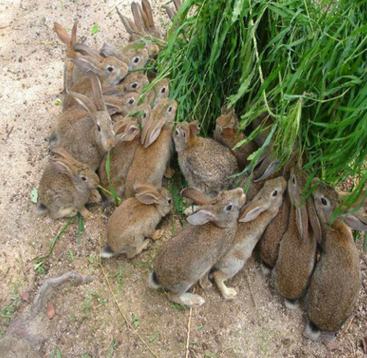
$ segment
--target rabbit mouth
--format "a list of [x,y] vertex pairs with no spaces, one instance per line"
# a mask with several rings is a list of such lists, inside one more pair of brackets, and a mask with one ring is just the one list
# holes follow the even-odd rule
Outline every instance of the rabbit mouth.
[[125,77],[123,77],[117,81],[116,85],[119,85],[124,81]]

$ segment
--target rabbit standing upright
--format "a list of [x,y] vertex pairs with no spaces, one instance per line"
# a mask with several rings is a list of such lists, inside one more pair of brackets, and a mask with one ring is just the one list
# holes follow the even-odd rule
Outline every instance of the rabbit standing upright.
[[174,119],[176,114],[177,106],[177,102],[171,99],[161,99],[152,110],[150,117],[146,122],[141,133],[140,140],[141,145],[138,146],[132,163],[129,169],[126,181],[126,186],[124,196],[125,199],[134,196],[134,184],[141,182],[148,182],[157,186],[161,186],[164,174],[169,164],[172,150],[172,142],[171,133]]
[[252,201],[246,204],[240,211],[235,239],[232,247],[228,252],[214,267],[213,277],[220,291],[225,299],[232,299],[237,295],[237,291],[233,288],[227,287],[224,282],[234,276],[241,270],[248,259],[268,224],[276,215],[283,200],[283,194],[286,189],[287,184],[283,176],[279,178],[268,180],[258,194],[254,197]]
[[[121,120],[114,125],[117,141],[115,148],[110,153],[110,182],[114,189],[118,197],[122,198],[124,193],[126,182],[128,172],[140,142],[140,127],[144,128],[146,121],[150,118],[151,109],[148,104],[143,104],[135,108],[137,113],[141,113],[140,116],[128,118]],[[106,168],[106,155],[101,164],[98,171],[102,187],[109,188],[109,183]],[[108,193],[102,193],[109,200],[113,199]]]
[[[203,206],[193,214],[187,218],[189,222],[177,236],[165,242],[158,252],[153,265],[153,271],[149,276],[149,286],[156,289],[162,287],[167,290],[169,299],[175,302],[189,306],[201,306],[205,301],[200,295],[187,292],[194,284],[208,274],[212,267],[226,254],[233,244],[235,236],[238,216],[240,208],[244,205],[246,198],[242,189],[238,188],[228,191],[223,191],[213,199],[208,199],[202,192],[196,202],[202,202]],[[182,191],[193,190],[189,188]]]
[[100,82],[98,78],[94,73],[89,71],[88,75],[92,84],[96,102],[95,104],[87,97],[81,94],[69,92],[75,98],[79,105],[87,111],[89,115],[88,117],[74,122],[66,126],[62,132],[57,132],[52,135],[50,139],[51,144],[57,144],[67,148],[68,152],[76,159],[91,166],[95,170],[98,168],[106,152],[115,146],[115,134],[113,130],[111,118],[108,112],[102,95]]
[[[358,298],[361,282],[361,274],[359,254],[354,242],[351,231],[341,218],[337,217],[330,227],[331,217],[339,205],[339,199],[337,191],[332,187],[321,182],[313,194],[317,214],[320,220],[322,231],[322,239],[320,247],[320,258],[312,276],[307,301],[307,309],[308,323],[305,330],[305,336],[313,340],[322,340],[327,344],[334,340],[336,333],[352,313]],[[359,230],[366,230],[367,227],[351,214],[347,214],[346,222],[353,228]],[[319,180],[315,179],[312,184],[316,184]]]
[[292,167],[288,184],[288,193],[291,204],[291,209],[288,227],[281,241],[277,260],[273,272],[273,278],[276,289],[285,299],[286,306],[291,309],[295,308],[295,303],[304,295],[309,284],[316,260],[316,252],[317,244],[321,239],[321,230],[319,221],[314,208],[312,197],[304,201],[303,192],[306,186],[307,180],[307,174],[298,167]]
[[187,181],[189,186],[199,189],[209,196],[214,196],[227,187],[232,186],[233,182],[229,177],[239,171],[237,161],[230,149],[219,143],[213,139],[209,138],[195,137],[200,129],[198,122],[195,121],[190,123],[184,122],[178,124],[173,132],[173,137],[178,155],[178,160],[180,168]]
[[222,112],[221,116],[216,119],[216,126],[214,136],[216,140],[230,149],[236,158],[238,162],[239,167],[241,171],[247,166],[248,162],[248,157],[258,149],[254,141],[251,141],[243,145],[236,149],[233,149],[237,144],[246,139],[246,137],[243,133],[239,131],[239,124],[237,116],[233,108],[229,110],[222,108]]
[[148,246],[150,238],[154,235],[156,227],[164,216],[165,216],[172,210],[172,199],[168,191],[164,188],[158,188],[148,183],[144,183],[135,185],[135,197],[125,200],[115,210],[109,219],[107,225],[107,245],[102,249],[101,257],[108,258],[118,254],[125,253],[128,258],[133,258]]
[[[96,189],[99,183],[99,179],[97,175],[88,164],[83,164],[71,157],[65,149],[53,145],[50,149],[53,154],[42,176],[39,186],[39,203],[37,209],[37,215],[50,215],[51,219],[56,219],[69,216],[73,216],[80,212],[85,219],[92,215],[84,206],[89,200],[90,196]],[[98,196],[100,194],[94,193]]]

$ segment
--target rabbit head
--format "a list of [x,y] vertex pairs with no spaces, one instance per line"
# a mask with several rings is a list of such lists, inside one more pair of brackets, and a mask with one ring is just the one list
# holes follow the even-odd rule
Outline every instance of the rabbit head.
[[80,68],[85,71],[92,71],[97,74],[100,79],[105,83],[112,84],[116,85],[121,83],[126,76],[128,72],[128,66],[126,63],[115,57],[111,57],[105,58],[99,55],[100,54],[96,51],[83,44],[74,44],[74,50],[83,54],[77,58],[72,59],[72,62]]
[[173,128],[172,127],[176,113],[177,107],[177,102],[172,99],[164,98],[156,104],[152,110],[151,114],[149,118],[146,122],[143,128],[141,136],[141,144],[146,148],[150,146],[158,137],[161,131],[164,126],[169,128]]
[[87,74],[91,80],[93,92],[95,99],[95,103],[84,95],[69,91],[68,92],[76,101],[83,109],[87,111],[90,117],[95,123],[95,138],[97,143],[106,151],[107,151],[114,147],[115,143],[115,132],[114,134],[111,118],[108,112],[102,95],[102,91],[101,84],[96,74],[89,70]]
[[[333,214],[338,207],[341,203],[341,199],[338,193],[335,188],[327,184],[321,182],[316,177],[312,182],[313,185],[318,185],[317,189],[314,191],[313,196],[317,213],[320,220],[324,225],[329,225],[331,221]],[[359,212],[354,213],[346,213],[342,214],[342,219],[351,229],[358,230],[367,231],[367,225],[366,218]]]
[[251,221],[255,219],[263,212],[271,208],[275,211],[279,211],[278,210],[283,201],[283,195],[287,187],[287,182],[282,176],[277,178],[266,181],[264,185],[260,191],[256,194],[252,201],[244,206],[241,211],[239,217],[239,222],[246,222]]
[[98,186],[99,182],[99,177],[92,169],[88,164],[81,163],[69,155],[65,149],[59,146],[51,146],[50,150],[53,155],[50,158],[50,163],[60,172],[69,176],[72,182],[76,188],[83,189],[87,188],[90,189],[94,189]]
[[196,135],[200,132],[200,124],[197,120],[189,123],[185,122],[182,122],[178,124],[173,132],[173,137],[176,149],[178,153],[194,145]]
[[152,184],[146,183],[137,183],[134,187],[135,193],[135,197],[142,203],[146,205],[155,205],[160,215],[165,216],[172,210],[173,205],[171,196],[167,189],[162,187],[158,188]]
[[154,86],[147,92],[145,94],[146,97],[145,101],[153,106],[155,106],[160,100],[164,98],[168,98],[169,94],[169,85],[170,79],[166,78],[163,78]]
[[246,196],[241,188],[220,192],[215,198],[211,199],[205,196],[206,195],[199,190],[194,188],[188,188],[181,191],[181,196],[191,199],[197,204],[202,205],[196,212],[188,217],[187,220],[191,225],[202,225],[210,221],[220,228],[224,228],[230,226],[237,220],[240,208],[245,204]]
[[222,112],[221,116],[216,119],[216,124],[215,135],[222,135],[223,131],[226,130],[231,130],[235,132],[238,132],[239,128],[239,124],[237,116],[235,113],[234,108],[233,108],[229,110],[223,110],[222,108]]

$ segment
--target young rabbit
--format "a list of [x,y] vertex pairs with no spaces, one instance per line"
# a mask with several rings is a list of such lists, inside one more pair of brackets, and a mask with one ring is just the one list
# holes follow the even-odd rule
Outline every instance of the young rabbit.
[[222,108],[222,115],[216,119],[216,126],[215,130],[214,137],[218,142],[224,145],[230,149],[237,160],[239,167],[241,171],[247,166],[248,162],[247,157],[258,149],[254,141],[252,141],[245,144],[238,148],[233,150],[234,147],[240,142],[246,139],[246,137],[243,133],[239,131],[239,124],[238,119],[233,108],[229,110]]
[[[133,117],[125,119],[115,123],[114,127],[116,135],[116,146],[110,153],[110,181],[118,197],[122,198],[124,193],[126,180],[129,169],[134,157],[140,141],[140,127],[144,128],[145,122],[150,118],[151,108],[147,103],[136,107],[136,112],[141,113],[138,117]],[[108,189],[109,185],[106,169],[106,155],[99,168],[98,172],[101,182],[101,186]],[[103,191],[103,196],[111,201],[112,197]]]
[[141,92],[141,90],[149,84],[148,77],[142,73],[136,72],[132,72],[134,73],[129,73],[121,83],[117,85],[103,84],[102,89],[104,95],[115,95],[120,96],[125,94],[129,92]]
[[168,98],[169,94],[169,81],[171,81],[167,78],[164,78],[161,80],[154,86],[148,91],[144,94],[145,98],[145,102],[150,104],[153,108],[161,99],[166,98]]
[[[104,58],[96,52],[93,57],[91,54],[86,56],[81,55],[76,58],[72,58],[71,61],[79,68],[85,72],[91,71],[96,74],[102,83],[116,85],[121,83],[128,73],[128,69],[127,64],[114,57]],[[86,75],[75,82],[71,88],[71,91],[84,94],[92,91],[90,81]],[[71,107],[75,103],[70,96],[66,95],[63,102],[63,109],[64,111]],[[73,47],[76,48],[77,44]]]
[[94,73],[89,71],[88,75],[91,81],[96,98],[96,104],[84,95],[71,92],[70,93],[76,100],[80,106],[88,112],[89,116],[84,119],[80,119],[72,123],[60,133],[56,132],[50,137],[50,143],[56,143],[66,148],[70,154],[76,159],[91,166],[94,171],[98,168],[106,152],[115,146],[115,134],[112,126],[112,122],[105,105],[101,91],[101,87],[99,79]]
[[234,276],[241,270],[248,259],[268,224],[277,214],[283,200],[283,194],[287,187],[287,183],[283,177],[278,178],[266,181],[263,187],[250,203],[247,203],[241,210],[238,221],[237,230],[233,246],[221,260],[214,267],[213,277],[220,291],[225,299],[232,299],[237,295],[237,291],[233,288],[228,287],[223,283]]
[[316,252],[317,244],[321,239],[321,230],[319,221],[316,214],[312,198],[311,196],[304,202],[303,192],[307,182],[307,174],[297,167],[293,167],[290,174],[290,178],[288,182],[288,193],[291,204],[291,209],[288,228],[283,237],[280,244],[278,256],[273,272],[274,283],[277,290],[285,299],[285,305],[290,309],[295,308],[295,303],[304,295],[309,284],[316,260]]
[[123,253],[130,259],[142,252],[149,244],[149,238],[153,237],[157,226],[163,217],[167,215],[172,209],[172,199],[168,191],[164,188],[159,188],[147,183],[135,185],[135,196],[124,201],[115,210],[109,219],[107,225],[107,244],[102,251],[101,256],[105,258],[109,258],[115,255]]
[[[162,287],[168,291],[169,300],[189,306],[201,306],[205,301],[200,295],[187,292],[195,283],[203,278],[211,269],[228,251],[232,246],[234,241],[239,211],[244,204],[246,199],[242,189],[238,188],[220,193],[213,199],[208,200],[202,192],[197,201],[204,204],[199,210],[187,218],[188,223],[178,235],[164,243],[160,249],[154,261],[153,268],[149,278],[149,286],[156,289]],[[185,195],[185,191],[199,191],[195,189],[185,189],[181,195]]]
[[149,182],[157,186],[161,186],[163,177],[170,160],[172,148],[172,142],[171,133],[174,119],[176,114],[177,106],[177,102],[171,99],[165,99],[161,100],[152,110],[150,117],[146,122],[142,130],[140,141],[141,145],[138,146],[132,163],[129,169],[126,181],[126,186],[124,196],[125,199],[134,196],[134,185],[139,182]]
[[71,88],[74,82],[83,76],[84,76],[84,72],[79,69],[75,66],[71,60],[73,58],[77,58],[78,54],[73,47],[75,45],[76,41],[77,26],[77,22],[75,22],[71,33],[71,38],[65,28],[58,23],[54,21],[54,28],[56,33],[59,38],[66,46],[67,53],[64,62],[64,78],[63,76],[64,91]]
[[93,214],[86,209],[84,205],[88,202],[94,188],[95,190],[99,183],[99,178],[89,165],[80,162],[70,156],[63,148],[55,146],[50,148],[54,156],[50,158],[50,164],[47,165],[41,179],[38,191],[39,195],[39,204],[37,210],[38,215],[49,215],[52,219],[56,219],[64,217],[73,216],[80,212],[84,218],[88,218]]
[[209,138],[195,137],[199,130],[199,125],[197,121],[189,123],[183,122],[177,125],[173,133],[173,137],[178,155],[178,161],[182,172],[190,187],[194,187],[199,189],[209,196],[214,196],[224,188],[231,185],[234,180],[228,178],[239,170],[236,159],[229,149],[213,139]]
[[[352,313],[358,298],[361,282],[361,274],[359,256],[351,231],[341,218],[336,218],[330,227],[332,215],[339,205],[339,198],[335,189],[321,182],[313,194],[317,214],[320,220],[322,231],[322,239],[320,247],[321,255],[312,276],[307,301],[307,307],[308,323],[304,332],[305,336],[313,340],[321,340],[328,344],[335,338],[335,334]],[[354,215],[349,214],[346,221],[355,229],[366,229]],[[317,179],[313,179],[313,184],[317,184]]]

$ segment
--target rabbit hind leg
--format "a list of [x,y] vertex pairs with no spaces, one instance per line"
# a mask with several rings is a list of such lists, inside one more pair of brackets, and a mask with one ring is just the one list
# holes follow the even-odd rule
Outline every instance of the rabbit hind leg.
[[149,239],[145,239],[141,244],[134,248],[126,252],[126,255],[128,259],[130,259],[136,256],[141,253],[144,249],[146,249],[150,242]]

